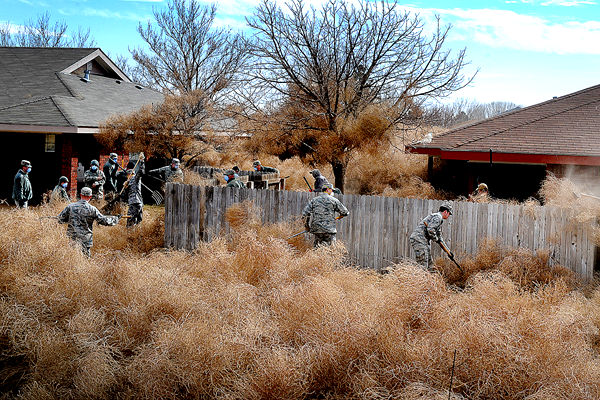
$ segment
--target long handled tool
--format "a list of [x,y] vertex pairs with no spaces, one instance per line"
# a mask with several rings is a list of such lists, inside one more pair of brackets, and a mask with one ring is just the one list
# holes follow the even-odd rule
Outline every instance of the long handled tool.
[[[308,229],[301,232],[295,234],[285,239],[288,240],[290,239],[306,233],[309,233],[309,231]],[[343,215],[340,215],[335,218],[336,220],[340,219],[344,217]]]
[[462,268],[455,259],[453,254],[448,248],[443,241],[440,241],[439,243],[441,247],[447,254],[450,259],[454,262],[461,272],[462,273],[464,274],[464,270]]
[[[143,183],[141,183],[144,188],[151,192],[151,196],[154,201],[156,205],[160,205],[164,200],[164,196],[158,191],[150,189],[148,186]],[[166,182],[161,179],[157,178],[153,176],[148,173],[148,174],[145,175],[163,182]],[[118,166],[126,172],[126,170],[120,165]]]
[[303,234],[308,233],[309,233],[309,230],[304,230],[304,231],[297,233],[285,239],[286,240],[288,240]]
[[580,196],[583,196],[595,199],[600,200],[600,197],[596,196],[583,193],[580,193]]
[[[58,217],[56,216],[43,216],[38,218],[39,220],[44,219],[56,219],[57,221]],[[132,217],[128,215],[119,215],[118,214],[119,218],[123,218],[127,219]],[[106,215],[109,216],[114,216],[112,215]]]
[[141,183],[144,188],[151,192],[152,199],[155,201],[156,205],[160,205],[164,200],[164,198],[162,194],[158,191],[150,189],[150,188],[143,183]]
[[308,186],[310,191],[312,192],[313,190],[311,186],[306,178],[307,177],[303,177],[305,181]]
[[[103,213],[111,211],[115,203],[120,199],[122,194],[127,187],[128,185],[128,180],[126,180],[123,185],[123,186],[119,192],[113,199],[106,203],[102,209]],[[133,169],[135,172],[135,169],[139,163],[142,158],[143,157],[139,157]],[[119,164],[117,164],[123,171],[127,172],[128,171]]]

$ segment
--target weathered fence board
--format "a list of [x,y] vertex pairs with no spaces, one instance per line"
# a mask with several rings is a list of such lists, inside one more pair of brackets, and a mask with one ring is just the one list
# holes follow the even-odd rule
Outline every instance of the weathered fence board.
[[[568,210],[535,206],[522,206],[494,203],[453,202],[453,215],[443,224],[443,235],[450,248],[457,256],[476,253],[485,239],[494,238],[503,245],[548,251],[553,261],[570,268],[585,279],[592,279],[596,258],[596,248],[585,225],[574,223]],[[180,249],[193,250],[201,240],[209,241],[220,235],[230,233],[225,217],[226,210],[233,204],[251,200],[260,210],[260,221],[265,224],[291,221],[299,218],[304,207],[317,194],[313,193],[167,184],[165,199],[165,246]],[[420,220],[438,209],[441,201],[373,196],[335,195],[350,211],[350,215],[337,222],[339,240],[345,243],[351,260],[360,266],[381,269],[406,257],[414,257],[409,241],[409,236]],[[442,256],[441,249],[435,245],[431,247],[433,258]]]

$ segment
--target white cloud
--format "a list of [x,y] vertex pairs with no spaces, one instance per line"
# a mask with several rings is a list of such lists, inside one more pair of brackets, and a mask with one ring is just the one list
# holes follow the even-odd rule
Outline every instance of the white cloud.
[[70,16],[77,15],[89,17],[97,17],[113,19],[123,19],[128,20],[139,21],[143,22],[149,19],[153,19],[153,16],[150,14],[146,15],[142,15],[130,12],[124,12],[114,11],[106,9],[95,9],[87,7],[82,9],[74,9],[68,10],[62,9],[58,11],[62,14]]
[[593,5],[597,2],[593,0],[547,0],[543,1],[537,0],[522,0],[518,1],[512,0],[508,0],[504,3],[510,4],[519,3],[532,4],[536,4],[538,3],[543,6],[548,6],[552,5],[557,6],[574,6],[589,5]]
[[486,9],[472,10],[453,10],[431,9],[421,11],[423,18],[432,18],[433,14],[440,14],[443,21],[449,21],[453,26],[451,31],[454,40],[470,40],[494,47],[529,51],[548,52],[554,52],[560,54],[600,54],[600,46],[595,45],[600,42],[600,21],[578,22],[574,21],[564,22],[552,22],[535,16],[523,15],[511,11]]

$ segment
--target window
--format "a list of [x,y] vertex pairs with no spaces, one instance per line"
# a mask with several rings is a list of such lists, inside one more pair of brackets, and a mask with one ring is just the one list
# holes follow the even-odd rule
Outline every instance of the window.
[[56,150],[55,135],[53,134],[46,134],[45,137],[45,152],[55,152]]

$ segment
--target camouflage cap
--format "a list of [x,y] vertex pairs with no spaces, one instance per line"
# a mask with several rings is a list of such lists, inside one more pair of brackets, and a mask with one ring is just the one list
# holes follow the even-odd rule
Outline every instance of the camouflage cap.
[[328,189],[332,189],[333,191],[334,187],[333,184],[329,183],[325,183],[323,186],[323,191],[327,190]]
[[61,176],[59,179],[59,183],[65,182],[69,182],[68,178],[65,176]]
[[253,167],[258,165],[262,165],[261,164],[259,160],[255,160],[254,162],[253,160]]
[[321,175],[320,171],[317,169],[313,169],[310,173],[312,176],[316,178],[316,177]]
[[30,167],[31,165],[31,163],[27,160],[22,160],[21,163],[22,166],[26,166]]
[[91,161],[90,165],[94,165],[99,166],[99,162],[98,161],[94,159],[94,160]]
[[176,165],[180,165],[180,160],[177,158],[173,158],[171,162],[171,163]]
[[118,157],[119,156],[115,153],[110,153],[109,158],[112,159],[117,159]]
[[477,187],[477,190],[482,191],[482,190],[486,190],[486,191],[488,190],[488,186],[484,183],[480,183]]
[[443,201],[439,208],[439,212],[447,210],[452,216],[452,214],[453,209],[451,203],[447,201]]
[[225,171],[225,175],[234,175],[235,173],[236,172],[232,169],[229,169]]
[[92,189],[88,187],[83,187],[81,190],[81,196],[92,196]]

